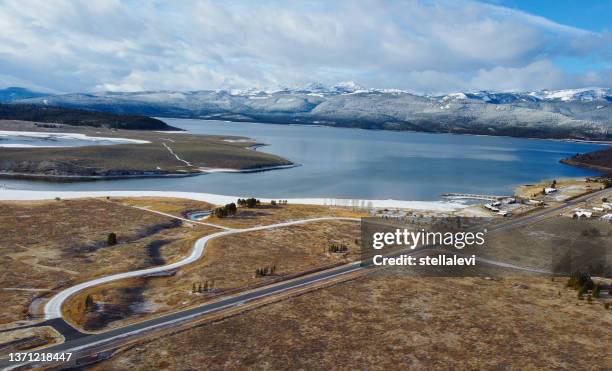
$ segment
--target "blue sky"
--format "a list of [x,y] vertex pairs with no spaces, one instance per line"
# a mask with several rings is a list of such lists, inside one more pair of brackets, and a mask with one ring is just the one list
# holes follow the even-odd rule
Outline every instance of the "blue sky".
[[606,29],[612,32],[612,1],[608,0],[592,0],[588,1],[568,0],[503,0],[501,1],[489,1],[493,4],[505,6],[509,8],[516,9],[544,17],[556,22],[596,32],[600,32]]
[[[612,1],[608,0],[595,0],[587,1],[565,0],[502,0],[500,1],[490,1],[491,4],[500,5],[544,17],[552,21],[590,31],[598,33],[608,32],[612,32]],[[579,73],[584,73],[594,69],[612,68],[612,62],[609,58],[606,60],[585,60],[580,58],[558,57],[554,59],[555,65],[559,66],[568,71]]]
[[179,2],[100,0],[5,0],[0,3],[0,87],[15,85],[60,92],[163,90],[199,90],[229,88],[273,88],[304,85],[314,81],[330,84],[351,80],[368,87],[403,89],[420,93],[437,93],[478,90],[522,90],[575,88],[595,86],[612,87],[612,38],[609,15],[612,11],[612,1],[544,1],[494,0],[490,1],[454,0],[360,0],[259,1],[235,0],[228,1],[184,0]]

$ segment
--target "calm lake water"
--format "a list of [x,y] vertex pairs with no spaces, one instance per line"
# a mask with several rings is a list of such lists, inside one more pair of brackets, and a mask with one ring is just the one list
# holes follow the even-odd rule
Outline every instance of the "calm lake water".
[[51,183],[36,181],[16,181],[0,179],[0,183],[12,188],[28,189],[83,190],[153,190],[190,191],[234,195],[280,198],[313,197],[333,197],[371,199],[438,200],[443,192],[456,192],[497,194],[509,194],[516,185],[554,178],[596,175],[593,171],[571,167],[558,163],[559,159],[575,154],[600,149],[600,145],[557,141],[461,135],[359,130],[309,126],[281,125],[176,119],[162,119],[171,125],[183,128],[195,133],[236,135],[250,137],[269,145],[258,150],[280,155],[302,165],[296,168],[244,174],[218,173],[185,178],[154,178],[68,183]]

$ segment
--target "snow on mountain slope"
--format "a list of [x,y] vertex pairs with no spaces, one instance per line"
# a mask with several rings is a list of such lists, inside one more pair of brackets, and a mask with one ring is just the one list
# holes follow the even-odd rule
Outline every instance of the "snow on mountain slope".
[[529,93],[530,95],[542,100],[577,101],[594,101],[598,100],[605,101],[612,101],[612,89],[602,88],[583,88],[581,89],[549,90],[537,91]]
[[344,82],[330,86],[316,82],[298,88],[230,90],[210,90],[183,92],[169,91],[154,91],[123,93],[117,92],[105,92],[85,94],[70,94],[20,100],[16,103],[44,104],[128,114],[173,117],[183,117],[268,122],[284,124],[293,123],[334,125],[378,129],[409,130],[499,135],[612,140],[612,89],[599,88],[528,92],[493,92],[489,91],[461,92],[438,96],[419,95],[396,89],[367,89],[353,82]]

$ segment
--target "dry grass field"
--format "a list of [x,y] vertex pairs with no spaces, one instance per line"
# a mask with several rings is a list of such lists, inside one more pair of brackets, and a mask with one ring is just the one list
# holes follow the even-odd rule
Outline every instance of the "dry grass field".
[[[106,326],[117,326],[137,319],[204,302],[220,294],[254,285],[267,283],[291,274],[358,259],[360,246],[356,243],[360,234],[359,223],[350,221],[324,221],[274,229],[243,233],[222,237],[211,241],[207,247],[204,257],[197,262],[178,270],[175,275],[167,277],[154,277],[119,281],[89,289],[71,298],[65,305],[65,313],[71,320],[88,330],[98,330]],[[328,248],[332,243],[346,245],[349,249],[347,253],[328,253]],[[104,303],[92,311],[86,313],[84,304],[88,295],[97,303]],[[264,277],[256,277],[256,268],[275,267],[275,273]],[[207,285],[215,287],[208,292],[192,293],[193,285]],[[142,311],[134,310],[135,304]]]
[[478,252],[478,256],[525,267],[548,270],[555,270],[561,268],[554,266],[560,263],[564,254],[571,250],[573,265],[572,271],[589,262],[598,262],[606,258],[603,247],[607,247],[607,258],[608,265],[612,266],[612,223],[595,220],[578,220],[563,216],[556,216],[528,225],[489,233],[486,239],[486,246],[481,248]]
[[273,206],[269,204],[263,204],[253,208],[239,207],[236,215],[224,218],[210,217],[207,221],[217,224],[233,228],[245,228],[263,225],[274,224],[288,221],[322,217],[342,217],[357,218],[370,216],[366,212],[359,210],[355,210],[348,208],[327,206],[311,205],[294,205],[290,204]]
[[[0,172],[52,176],[115,176],[157,174],[197,173],[199,168],[209,167],[216,168],[249,169],[270,166],[291,164],[291,162],[278,156],[252,150],[247,147],[254,143],[227,142],[227,137],[199,135],[180,133],[163,133],[151,131],[119,130],[66,126],[57,129],[36,127],[34,123],[0,120],[1,130],[81,133],[91,136],[115,137],[145,140],[151,142],[142,144],[124,144],[100,146],[54,148],[1,148]],[[179,156],[183,161],[177,159],[175,155]]]
[[[263,203],[253,208],[239,207],[236,215],[220,218],[211,215],[206,221],[212,223],[231,228],[243,228],[280,223],[295,220],[320,217],[341,217],[358,218],[371,216],[366,211],[342,207],[292,204],[280,205],[272,205],[268,203]],[[113,200],[125,205],[141,207],[170,214],[184,218],[189,212],[212,209],[216,206],[203,202],[185,199],[150,197],[141,197],[137,198],[113,198]]]
[[8,355],[8,353],[25,350],[31,350],[43,346],[63,342],[63,337],[56,330],[49,326],[42,326],[38,327],[27,328],[4,332],[0,332],[0,356]]
[[113,198],[112,200],[126,206],[135,206],[165,213],[177,216],[185,219],[190,212],[208,210],[215,208],[215,205],[205,202],[187,199],[152,197],[141,197],[137,198]]
[[[569,178],[565,179],[557,179],[556,184],[557,192],[544,197],[545,200],[550,201],[561,201],[589,192],[601,189],[602,187],[602,183],[589,181],[588,183],[586,179],[578,178]],[[547,187],[551,186],[553,180],[544,180],[536,184],[521,185],[515,189],[515,194],[520,197],[527,198],[543,198],[542,190]]]
[[[56,290],[89,279],[119,272],[168,263],[187,253],[191,248],[193,238],[202,236],[216,229],[189,223],[128,207],[102,199],[69,200],[25,202],[0,202],[0,267],[0,300],[5,304],[0,310],[0,325],[29,318],[29,314],[37,314],[37,308],[33,307],[34,313],[29,313],[28,308],[34,299],[48,295]],[[107,246],[107,235],[112,232],[117,234],[118,245]]]
[[188,369],[286,369],[290,364],[292,369],[534,369],[612,369],[612,360],[608,355],[612,337],[612,310],[607,310],[600,304],[577,300],[575,291],[565,287],[565,281],[559,278],[552,282],[550,278],[410,278],[390,270],[379,270],[374,273],[352,281],[256,309],[218,322],[206,324],[132,348],[94,367],[95,370],[118,369],[146,370],[151,369],[183,370]]

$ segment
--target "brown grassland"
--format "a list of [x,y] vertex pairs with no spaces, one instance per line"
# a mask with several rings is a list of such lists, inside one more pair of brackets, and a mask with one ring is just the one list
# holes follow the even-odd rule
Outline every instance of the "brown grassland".
[[576,292],[565,287],[565,281],[559,278],[552,282],[550,278],[424,278],[408,277],[393,270],[379,270],[358,279],[253,310],[240,315],[204,325],[133,347],[92,368],[96,370],[115,369],[167,369],[171,370],[204,369],[287,369],[330,369],[503,369],[510,368],[533,369],[611,369],[612,361],[607,355],[612,339],[612,311],[605,309],[602,304],[576,300]]
[[63,336],[58,333],[55,329],[49,326],[41,326],[29,328],[17,329],[12,331],[0,332],[0,356],[3,356],[9,353],[24,350],[30,350],[51,344],[59,343],[64,340]]
[[312,205],[294,205],[290,204],[278,206],[273,206],[269,204],[263,204],[254,208],[238,208],[237,215],[227,218],[222,218],[210,217],[208,221],[231,228],[246,228],[263,225],[272,224],[295,220],[322,217],[340,217],[357,218],[369,216],[370,215],[361,210],[339,207]]
[[193,200],[168,197],[139,197],[137,198],[113,197],[112,200],[126,206],[131,206],[144,208],[169,214],[182,218],[186,218],[190,212],[209,210],[215,208],[215,206],[206,202]]
[[[0,120],[1,130],[80,133],[92,136],[127,138],[145,140],[151,142],[142,144],[124,144],[97,146],[54,148],[2,148],[2,156],[0,160],[0,171],[6,175],[12,173],[45,176],[120,176],[129,175],[197,173],[200,167],[243,169],[250,169],[269,166],[292,164],[291,162],[278,156],[248,149],[253,143],[229,142],[225,140],[229,137],[198,135],[182,133],[162,133],[150,131],[120,130],[66,126],[58,128],[40,128],[29,122]],[[190,163],[191,165],[179,160],[169,151],[167,147],[182,159]]]
[[[193,238],[202,236],[216,229],[185,222],[110,202],[105,199],[79,199],[73,200],[23,202],[0,202],[0,267],[0,300],[5,304],[0,310],[0,325],[28,318],[30,314],[28,308],[35,298],[50,294],[56,290],[86,280],[114,273],[168,263],[187,253],[191,249]],[[118,245],[107,246],[107,235],[112,232],[118,236]]]
[[[221,294],[231,292],[254,285],[269,283],[292,274],[358,259],[359,247],[356,240],[360,232],[358,223],[350,221],[322,221],[274,229],[249,232],[221,237],[210,241],[206,248],[204,257],[196,262],[180,269],[172,276],[124,280],[95,287],[74,296],[64,306],[64,312],[72,322],[82,326],[87,330],[98,330],[105,326],[113,327],[125,324],[139,318],[171,311],[207,301]],[[88,295],[96,302],[106,303],[99,310],[87,312],[84,304]],[[349,249],[347,253],[329,253],[328,248],[332,243],[346,245]],[[275,273],[262,277],[256,276],[256,268],[275,267]],[[194,285],[207,285],[214,289],[201,293],[192,293]],[[132,310],[134,301],[146,309],[136,313]]]
[[545,187],[551,187],[553,180],[544,180],[537,183],[518,186],[515,190],[515,194],[520,197],[527,198],[542,198],[548,201],[558,201],[581,195],[588,192],[601,189],[603,185],[599,182],[586,180],[581,178],[556,179],[556,187],[559,191],[543,198],[542,191]]

